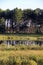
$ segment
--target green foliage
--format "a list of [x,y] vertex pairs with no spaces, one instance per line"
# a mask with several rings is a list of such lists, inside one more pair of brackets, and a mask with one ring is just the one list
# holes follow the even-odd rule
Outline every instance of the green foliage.
[[42,9],[37,8],[37,10],[36,8],[34,12],[38,15],[41,10]]
[[16,21],[18,23],[21,21],[22,17],[22,10],[17,8],[15,9],[14,10],[13,18],[15,22]]
[[[30,60],[29,56],[22,56],[16,55],[18,56],[10,55],[8,56],[10,57],[0,58],[0,65],[43,65],[43,57],[38,58],[38,59],[37,63],[33,58],[32,60],[32,56]],[[38,57],[37,55],[36,58]]]
[[[0,9],[0,24],[4,24],[6,19],[10,19],[11,20],[11,28],[12,30],[10,30],[9,32],[11,31],[11,34],[13,32],[14,33],[14,32],[19,32],[19,33],[43,33],[43,25],[42,24],[43,24],[43,10],[39,9],[38,7],[37,9],[33,10],[32,9],[24,9],[24,10],[21,10],[21,9],[15,8],[14,10],[9,10],[9,9],[6,9],[5,11],[4,10]],[[31,23],[34,23],[29,27],[29,29],[28,29],[26,24],[23,24],[23,22],[27,22],[28,21],[29,22],[30,19],[32,22]],[[36,25],[41,25],[40,28],[36,26]],[[21,25],[21,30],[20,30],[20,26],[18,24],[20,24]],[[15,28],[15,24],[17,28]],[[1,32],[4,30],[2,29],[2,31],[0,30]],[[33,25],[34,24],[34,26]],[[25,28],[26,27],[26,29]],[[27,30],[29,30],[27,31]],[[22,23],[21,22],[22,22]],[[20,23],[21,23],[21,24]],[[28,23],[27,24],[28,24]],[[17,25],[16,24],[17,24]],[[36,25],[35,25],[36,24]],[[2,26],[3,27],[3,26]],[[41,26],[42,26],[42,27]],[[5,29],[5,28],[4,28]],[[14,28],[15,28],[15,29]],[[39,29],[38,29],[39,28]],[[5,30],[6,31],[6,30]],[[7,30],[8,31],[8,30]],[[26,30],[26,31],[25,30]],[[23,31],[23,32],[22,32]]]
[[3,25],[5,24],[5,19],[2,17],[0,20],[0,24]]
[[23,10],[23,18],[24,20],[28,20],[32,17],[29,16],[33,13],[33,10],[30,9],[27,9]]
[[30,60],[29,63],[29,65],[37,65],[37,64],[34,60]]
[[0,13],[4,12],[2,11],[4,10],[0,9]]
[[43,58],[39,58],[38,61],[38,65],[43,65]]

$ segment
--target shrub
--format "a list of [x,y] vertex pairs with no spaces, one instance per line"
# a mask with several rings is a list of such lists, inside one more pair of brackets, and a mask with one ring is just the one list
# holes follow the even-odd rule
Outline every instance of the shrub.
[[4,60],[0,59],[0,65],[3,65],[3,61]]
[[30,60],[29,63],[29,65],[37,65],[37,64],[34,60]]
[[37,56],[35,55],[29,55],[29,59],[31,60],[35,60],[33,61],[37,62]]
[[26,59],[22,59],[22,61],[21,65],[28,65],[28,60]]
[[43,65],[43,59],[39,59],[38,61],[38,65]]
[[18,56],[10,56],[9,58],[8,65],[21,65],[21,58]]

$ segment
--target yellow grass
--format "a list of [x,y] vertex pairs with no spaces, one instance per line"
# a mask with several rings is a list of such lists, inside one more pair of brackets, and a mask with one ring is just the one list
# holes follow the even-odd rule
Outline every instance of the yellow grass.
[[7,57],[11,55],[22,55],[27,56],[32,55],[43,56],[43,50],[20,50],[16,51],[0,51],[0,57],[6,57],[7,55]]
[[43,34],[42,36],[38,35],[40,36],[35,36],[23,35],[0,35],[0,40],[32,40],[37,41],[35,40],[43,41]]

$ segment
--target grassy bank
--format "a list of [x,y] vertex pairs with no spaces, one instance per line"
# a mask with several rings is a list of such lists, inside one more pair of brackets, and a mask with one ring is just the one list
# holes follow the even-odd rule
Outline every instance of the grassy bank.
[[43,49],[42,51],[38,50],[37,51],[35,50],[28,50],[22,51],[24,50],[20,51],[21,50],[17,51],[0,51],[0,65],[43,65]]
[[[26,45],[19,45],[11,46],[11,44],[9,48],[8,49],[7,45],[2,45],[4,44],[0,45],[0,65],[43,65],[43,48],[42,50],[38,49],[37,50],[38,46],[34,46],[33,47],[34,49],[30,49],[29,48],[28,46],[28,50]],[[31,47],[33,46],[29,47],[31,48]],[[36,50],[35,48],[36,47]],[[41,47],[40,46],[40,48],[41,48]],[[15,50],[15,48],[16,48],[16,49]]]

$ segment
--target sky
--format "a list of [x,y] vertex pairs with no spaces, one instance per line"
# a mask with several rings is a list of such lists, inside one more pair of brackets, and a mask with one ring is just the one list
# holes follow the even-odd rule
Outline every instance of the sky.
[[4,10],[6,9],[10,9],[11,10],[17,7],[23,9],[34,9],[39,8],[43,9],[43,0],[0,0],[0,8]]

